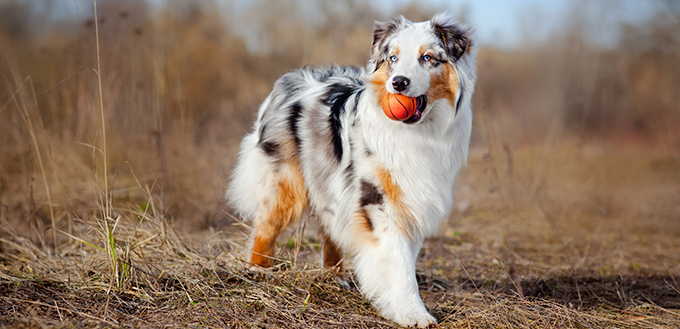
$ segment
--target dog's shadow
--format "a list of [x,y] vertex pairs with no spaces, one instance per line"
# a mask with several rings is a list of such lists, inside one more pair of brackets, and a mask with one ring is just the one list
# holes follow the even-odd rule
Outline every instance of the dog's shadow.
[[471,292],[501,296],[514,296],[531,300],[549,300],[572,308],[585,309],[596,309],[604,306],[622,309],[645,304],[649,304],[669,309],[680,309],[680,289],[675,278],[671,276],[652,275],[626,276],[582,276],[578,277],[566,276],[551,277],[544,279],[535,278],[520,280],[521,294],[517,291],[516,284],[509,280],[503,281],[495,281],[471,278],[460,278],[454,282],[432,277],[420,273],[417,275],[420,291],[424,294],[431,293],[435,294],[448,291]]

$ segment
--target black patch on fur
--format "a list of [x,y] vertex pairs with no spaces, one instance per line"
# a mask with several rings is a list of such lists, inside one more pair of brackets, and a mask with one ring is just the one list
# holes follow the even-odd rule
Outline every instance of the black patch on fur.
[[365,205],[382,204],[383,202],[383,194],[378,190],[377,186],[364,180],[361,180],[361,194],[360,203],[362,207],[367,206]]
[[293,137],[297,150],[300,150],[301,140],[298,133],[298,124],[301,117],[303,106],[298,102],[297,102],[290,106],[290,111],[288,121],[289,128]]
[[455,24],[446,23],[432,22],[432,26],[435,33],[441,42],[443,48],[451,60],[456,61],[465,53],[472,44],[471,40],[468,36],[468,32]]
[[343,153],[342,140],[341,136],[342,124],[341,117],[345,109],[345,104],[348,98],[356,91],[356,87],[351,85],[345,84],[337,83],[329,86],[322,100],[325,105],[330,107],[330,112],[329,121],[332,134],[334,149],[334,153],[338,161],[341,161]]
[[458,99],[456,103],[456,110],[455,108],[456,114],[457,114],[459,110],[462,98],[463,98],[464,89],[461,84],[460,89],[460,94]]
[[279,144],[274,142],[268,141],[259,144],[259,145],[267,155],[273,157],[277,157],[277,156],[279,152]]

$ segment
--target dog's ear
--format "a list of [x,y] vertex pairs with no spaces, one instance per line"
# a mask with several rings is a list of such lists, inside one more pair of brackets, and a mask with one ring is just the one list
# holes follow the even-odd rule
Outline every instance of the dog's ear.
[[455,62],[469,50],[472,46],[472,41],[470,37],[471,32],[467,28],[456,23],[453,17],[445,13],[441,13],[434,16],[431,21],[432,28],[441,41],[448,57]]
[[375,21],[373,33],[371,52],[371,59],[377,70],[384,61],[387,55],[387,41],[392,34],[408,22],[401,14],[393,17],[387,22],[383,22]]

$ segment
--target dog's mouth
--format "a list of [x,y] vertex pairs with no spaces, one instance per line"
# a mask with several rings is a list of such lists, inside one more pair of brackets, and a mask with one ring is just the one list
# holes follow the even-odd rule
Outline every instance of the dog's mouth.
[[408,119],[403,121],[402,122],[406,124],[413,124],[419,122],[422,117],[423,112],[424,112],[427,105],[427,96],[424,94],[417,97],[416,98],[416,110],[414,114]]

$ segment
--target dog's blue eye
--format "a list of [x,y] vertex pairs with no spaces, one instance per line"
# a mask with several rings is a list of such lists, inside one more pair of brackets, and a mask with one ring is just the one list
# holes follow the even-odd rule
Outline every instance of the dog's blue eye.
[[423,62],[424,61],[428,62],[433,59],[432,58],[430,55],[424,55],[422,58]]
[[391,63],[392,62],[396,62],[397,58],[397,57],[396,55],[392,55],[390,58]]

